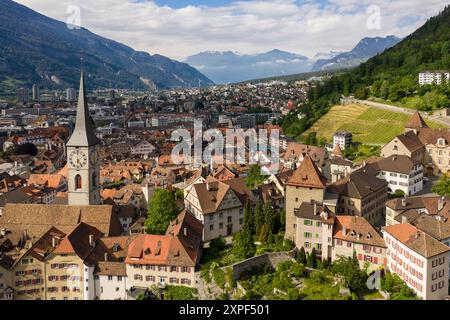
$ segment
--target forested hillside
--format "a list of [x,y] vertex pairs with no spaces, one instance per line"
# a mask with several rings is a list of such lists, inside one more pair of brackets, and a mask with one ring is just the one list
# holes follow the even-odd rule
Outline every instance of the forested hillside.
[[[418,86],[418,73],[427,70],[450,70],[450,6],[447,6],[440,14],[430,19],[420,28],[395,46],[372,58],[360,66],[345,73],[335,76],[331,79],[316,85],[309,94],[309,98],[307,103],[285,117],[280,123],[288,136],[297,137],[328,111],[332,105],[336,104],[342,95],[348,96],[354,94],[358,99],[377,98],[420,110],[427,111],[446,107],[450,107],[450,84]],[[300,113],[302,118],[297,117]]]

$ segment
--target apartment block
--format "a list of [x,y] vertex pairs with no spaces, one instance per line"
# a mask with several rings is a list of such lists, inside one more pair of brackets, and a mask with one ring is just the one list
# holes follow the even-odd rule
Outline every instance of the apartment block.
[[398,275],[409,287],[415,291],[418,296],[426,300],[440,300],[448,297],[449,281],[449,256],[450,248],[414,226],[408,223],[404,223],[391,226],[384,227],[382,233],[387,246],[387,267],[389,271]]

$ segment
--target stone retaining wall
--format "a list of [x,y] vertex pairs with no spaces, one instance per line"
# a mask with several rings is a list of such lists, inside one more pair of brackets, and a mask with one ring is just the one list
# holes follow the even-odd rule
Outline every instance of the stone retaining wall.
[[224,269],[232,268],[233,275],[233,279],[236,281],[240,279],[241,275],[246,271],[250,270],[257,267],[259,268],[264,266],[268,266],[276,268],[278,264],[283,262],[292,260],[295,256],[297,249],[295,249],[289,252],[271,252],[256,256],[240,262],[234,264],[230,266],[224,267]]

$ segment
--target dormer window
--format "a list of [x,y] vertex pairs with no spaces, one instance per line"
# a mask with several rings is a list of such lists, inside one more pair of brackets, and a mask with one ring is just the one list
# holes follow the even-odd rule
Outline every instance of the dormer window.
[[437,140],[437,144],[440,146],[445,146],[446,144],[446,140],[444,138],[440,138]]

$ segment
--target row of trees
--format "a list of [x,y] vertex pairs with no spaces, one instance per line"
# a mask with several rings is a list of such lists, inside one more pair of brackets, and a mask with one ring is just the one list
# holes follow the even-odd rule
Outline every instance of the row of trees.
[[278,233],[280,229],[283,225],[281,221],[283,216],[274,211],[271,201],[269,201],[264,205],[260,199],[254,209],[249,201],[246,204],[244,210],[244,223],[241,231],[235,234],[233,240],[233,252],[236,257],[240,259],[245,259],[253,256],[256,251],[255,240],[259,241],[263,244],[267,244],[268,242],[273,241],[274,234]]

